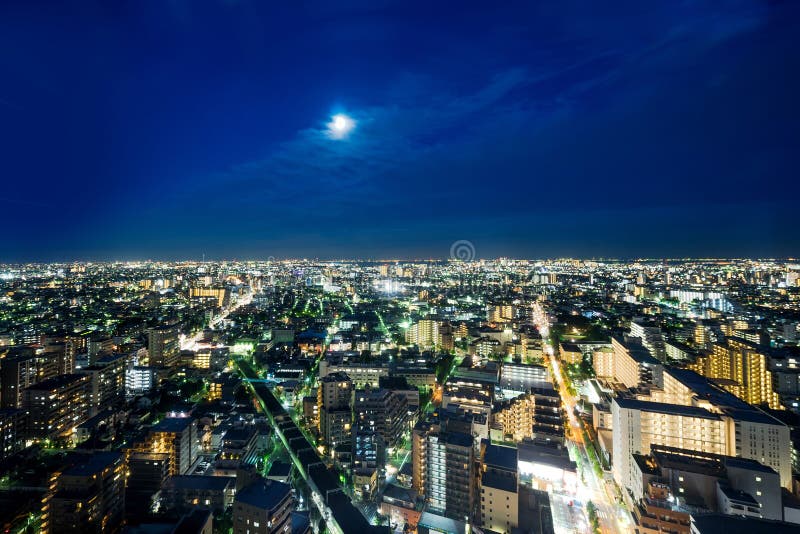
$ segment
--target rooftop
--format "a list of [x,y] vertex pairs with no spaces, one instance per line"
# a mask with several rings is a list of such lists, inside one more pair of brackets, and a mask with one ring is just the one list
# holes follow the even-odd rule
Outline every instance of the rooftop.
[[271,510],[275,508],[289,496],[291,491],[291,485],[271,480],[266,480],[262,479],[247,487],[238,493],[236,497],[236,502],[242,503],[267,510]]
[[151,427],[151,431],[158,432],[181,432],[185,430],[189,427],[193,420],[192,418],[186,417],[183,418],[177,417],[165,418],[158,423]]
[[518,491],[518,486],[516,478],[507,476],[503,476],[490,472],[484,472],[481,478],[481,486],[486,487],[493,488],[508,492],[515,493]]
[[510,471],[516,472],[518,467],[518,450],[514,447],[503,446],[492,444],[486,446],[483,463],[486,465],[499,468]]
[[95,452],[89,455],[82,455],[79,462],[64,471],[64,476],[88,476],[99,472],[116,462],[121,461],[122,457],[122,453],[109,451],[104,451],[100,452]]
[[700,407],[670,404],[648,401],[617,396],[613,399],[621,408],[631,409],[659,413],[678,415],[686,417],[691,417],[708,419],[721,420],[720,416]]
[[735,516],[720,514],[709,514],[693,516],[693,532],[700,534],[752,534],[756,532],[768,532],[771,534],[796,534],[798,530],[799,525],[780,521],[774,521],[750,517]]
[[165,487],[181,490],[183,489],[190,490],[206,490],[222,492],[230,488],[235,487],[235,479],[231,477],[196,475],[177,475],[169,477],[165,483]]

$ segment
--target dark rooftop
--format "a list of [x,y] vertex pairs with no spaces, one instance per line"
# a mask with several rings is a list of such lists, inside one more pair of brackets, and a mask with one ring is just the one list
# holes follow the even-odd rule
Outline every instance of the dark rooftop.
[[510,471],[516,472],[518,468],[518,452],[516,448],[491,444],[486,445],[483,463],[488,466],[495,467]]
[[86,476],[94,474],[106,468],[112,464],[122,459],[122,452],[103,451],[94,453],[87,455],[82,455],[79,462],[64,471],[64,475],[69,476]]
[[291,494],[291,486],[285,483],[269,480],[262,479],[250,485],[238,493],[236,497],[236,501],[266,510],[273,510]]
[[518,487],[516,478],[507,476],[503,476],[490,472],[485,472],[481,478],[481,486],[499,489],[508,492],[516,493],[518,491]]
[[165,483],[165,487],[170,487],[176,489],[202,490],[217,491],[221,492],[230,487],[235,487],[235,479],[231,477],[195,475],[176,475],[168,478]]
[[752,534],[756,532],[768,532],[772,534],[797,534],[799,528],[797,524],[750,517],[734,516],[715,513],[693,516],[693,532],[700,534]]
[[193,419],[188,417],[184,418],[179,418],[165,418],[151,428],[152,431],[159,432],[182,432],[190,425]]
[[172,532],[172,534],[195,534],[202,532],[202,528],[207,524],[212,514],[210,510],[196,509],[191,512],[183,516]]

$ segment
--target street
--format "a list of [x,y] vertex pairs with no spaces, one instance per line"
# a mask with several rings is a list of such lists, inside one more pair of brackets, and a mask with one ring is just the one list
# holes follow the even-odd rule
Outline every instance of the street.
[[[586,506],[590,500],[596,507],[601,532],[605,534],[631,532],[633,525],[629,512],[608,492],[608,485],[602,477],[598,477],[589,458],[586,447],[583,442],[582,423],[575,414],[577,400],[569,391],[563,379],[559,361],[556,357],[554,348],[549,341],[549,326],[546,316],[538,314],[536,325],[540,332],[551,368],[554,382],[560,394],[569,429],[567,440],[571,458],[579,464],[579,474],[578,487],[576,496],[585,515],[584,525],[587,532],[590,528]],[[562,522],[565,517],[572,519],[571,512],[565,512],[561,496],[550,494],[553,507],[554,524],[557,534],[575,532],[573,524]]]

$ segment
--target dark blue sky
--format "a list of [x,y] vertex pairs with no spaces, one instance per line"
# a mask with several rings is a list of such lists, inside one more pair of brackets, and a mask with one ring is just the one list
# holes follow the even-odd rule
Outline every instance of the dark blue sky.
[[[800,150],[800,9],[795,2],[738,1],[718,2],[480,2],[473,5],[447,2],[296,2],[159,0],[152,2],[3,2],[0,8],[0,205],[3,215],[0,261],[80,259],[308,257],[446,257],[454,240],[471,240],[479,257],[799,256],[798,208]],[[334,113],[347,113],[357,124],[345,139],[331,138],[327,125]]]

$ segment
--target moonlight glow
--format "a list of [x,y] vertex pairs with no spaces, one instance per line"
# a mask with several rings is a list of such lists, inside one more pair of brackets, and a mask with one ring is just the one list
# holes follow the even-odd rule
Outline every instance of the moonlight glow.
[[337,114],[332,117],[331,122],[328,123],[328,133],[331,138],[336,139],[344,139],[352,131],[355,126],[355,120],[344,114]]

